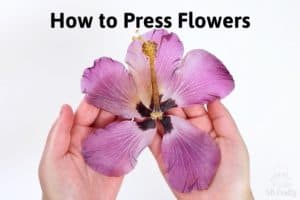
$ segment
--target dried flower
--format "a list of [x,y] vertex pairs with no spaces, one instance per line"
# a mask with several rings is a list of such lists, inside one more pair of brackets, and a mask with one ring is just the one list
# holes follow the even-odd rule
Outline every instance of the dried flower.
[[94,66],[85,70],[81,82],[82,90],[86,95],[86,100],[91,104],[124,118],[122,122],[113,122],[103,129],[96,129],[93,134],[89,135],[83,144],[83,156],[89,166],[100,173],[110,176],[121,176],[133,169],[137,162],[137,158],[141,151],[151,143],[156,131],[157,123],[161,123],[164,129],[161,146],[162,157],[166,170],[166,178],[171,187],[180,192],[189,192],[193,190],[207,189],[215,174],[220,161],[220,151],[217,144],[207,133],[195,127],[186,120],[166,113],[172,107],[187,107],[194,104],[205,104],[225,96],[231,92],[234,87],[234,82],[232,77],[221,61],[205,50],[191,50],[183,59],[183,46],[176,34],[160,29],[148,32],[132,41],[128,49],[126,57],[127,69],[121,63],[106,57],[102,57],[94,62]]

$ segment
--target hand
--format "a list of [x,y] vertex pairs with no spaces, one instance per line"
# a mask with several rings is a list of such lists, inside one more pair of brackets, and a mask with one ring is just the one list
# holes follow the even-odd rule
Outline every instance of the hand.
[[[173,191],[177,199],[184,200],[249,200],[253,199],[250,188],[249,177],[249,161],[247,149],[230,114],[224,106],[218,100],[208,105],[208,110],[206,111],[204,107],[199,105],[184,109],[180,109],[176,108],[171,111],[172,114],[188,119],[194,125],[209,133],[213,139],[214,137],[220,148],[221,154],[221,162],[213,181],[207,190],[199,191],[192,191],[194,192],[184,194]],[[151,147],[151,149],[164,175],[165,171],[160,152],[161,137],[157,135]]]
[[95,127],[100,128],[115,120],[116,117],[104,111],[102,111],[90,105],[83,101],[74,116],[72,109],[68,105],[64,105],[62,108],[59,116],[49,133],[44,151],[39,168],[39,174],[40,182],[43,194],[43,199],[50,200],[77,200],[93,200],[98,199],[102,200],[115,199],[120,187],[123,177],[108,177],[100,174],[94,171],[86,165],[81,154],[81,142],[91,131]]

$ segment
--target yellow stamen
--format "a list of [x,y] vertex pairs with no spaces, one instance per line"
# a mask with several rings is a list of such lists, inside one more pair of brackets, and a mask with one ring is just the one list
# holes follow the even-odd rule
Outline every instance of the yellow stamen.
[[161,120],[163,116],[163,113],[160,111],[155,111],[151,112],[151,116],[150,114],[151,119],[156,120],[157,119]]
[[149,41],[144,41],[144,39],[140,37],[138,38],[143,41],[142,49],[144,54],[148,57],[150,66],[151,79],[152,93],[153,107],[153,111],[151,114],[151,118],[154,119],[161,119],[162,117],[162,113],[160,109],[160,100],[157,82],[157,79],[155,69],[155,58],[157,49],[157,45],[155,42]]

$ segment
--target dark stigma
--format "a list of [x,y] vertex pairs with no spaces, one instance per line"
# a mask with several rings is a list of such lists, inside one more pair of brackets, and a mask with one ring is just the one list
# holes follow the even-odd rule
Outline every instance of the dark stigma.
[[160,121],[164,128],[164,133],[167,134],[165,133],[170,133],[172,131],[173,127],[171,120],[172,119],[168,116],[164,116],[162,120],[160,120]]
[[152,111],[153,110],[148,109],[142,102],[140,102],[136,105],[136,109],[142,117],[150,117],[150,115]]
[[149,118],[150,119],[147,119],[141,122],[136,122],[138,126],[141,130],[145,130],[152,129],[156,127],[156,125],[155,121]]
[[170,108],[177,107],[177,105],[173,99],[167,99],[166,101],[162,102],[161,101],[160,108],[161,106],[161,111],[164,112],[170,109]]

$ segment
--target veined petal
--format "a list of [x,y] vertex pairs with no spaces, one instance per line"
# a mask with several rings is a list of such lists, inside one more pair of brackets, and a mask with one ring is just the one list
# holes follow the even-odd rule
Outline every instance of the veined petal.
[[138,94],[143,104],[149,108],[149,107],[151,103],[152,92],[151,81],[150,70],[150,66],[146,57],[143,53],[142,50],[142,42],[138,41],[139,40],[134,40],[130,45],[127,51],[126,59],[125,60],[129,67],[129,70],[133,77],[137,87]]
[[[132,42],[129,47],[127,53],[126,58],[126,62],[129,66],[130,73],[132,73],[138,88],[142,102],[149,108],[151,101],[152,90],[151,92],[151,80],[150,67],[149,62],[147,58],[144,54],[142,48],[143,42],[147,41],[151,41],[157,43],[157,50],[155,60],[155,69],[159,86],[168,84],[168,82],[166,83],[172,74],[180,60],[183,53],[183,46],[177,35],[174,33],[169,33],[163,29],[156,29],[158,30],[153,30],[146,33],[141,36],[141,39],[137,39]],[[161,87],[158,89],[162,89],[165,87]],[[161,94],[164,91],[160,91]]]
[[188,106],[194,104],[204,104],[226,96],[233,90],[234,86],[234,80],[229,72],[220,60],[210,53],[204,50],[192,50],[187,54],[173,74],[172,78],[164,88],[164,95],[162,98],[163,102],[168,99],[173,99],[178,106]]
[[220,151],[215,141],[210,136],[194,126],[187,121],[178,117],[173,116],[169,116],[163,120],[164,126],[167,130],[162,139],[162,158],[166,169],[166,173],[165,175],[170,186],[177,191],[183,193],[189,192],[193,190],[200,190],[207,189],[214,177],[220,161]]
[[125,118],[140,117],[140,115],[137,111],[136,108],[139,103],[139,99],[137,95],[136,87],[134,81],[132,77],[126,70],[124,66],[120,63],[111,59],[106,57],[102,57],[94,62],[93,67],[85,69],[81,82],[81,87],[84,94],[85,92],[87,102],[97,107],[108,111],[116,115],[124,116]]
[[137,158],[141,151],[152,142],[153,137],[156,131],[154,121],[149,121],[145,123],[139,124],[133,121],[123,121],[121,122],[114,122],[109,125],[104,129],[97,129],[94,134],[89,135],[83,142],[83,149],[82,153],[84,158],[86,162],[90,167],[96,171],[108,176],[121,176],[127,173],[134,168],[137,162]]
[[158,46],[157,45],[157,50],[155,62],[155,66],[159,84],[163,84],[159,82],[164,82],[164,78],[167,76],[171,76],[173,72],[181,58],[183,54],[184,49],[183,45],[178,36],[174,33],[168,33],[166,30],[162,29],[157,29],[159,30],[155,30],[145,33],[142,37],[146,40],[154,41]]
[[[160,94],[163,95],[165,91],[164,92],[164,88],[168,87],[169,84],[175,70],[178,66],[183,55],[184,48],[182,43],[179,38],[175,33],[168,33],[164,31],[158,30],[157,31],[152,33],[150,36],[150,32],[147,36],[144,37],[148,37],[151,38],[149,39],[158,43],[158,48],[156,56],[155,65],[155,67],[159,89]],[[161,34],[161,32],[163,32],[166,34]],[[156,36],[159,35],[160,37]]]

